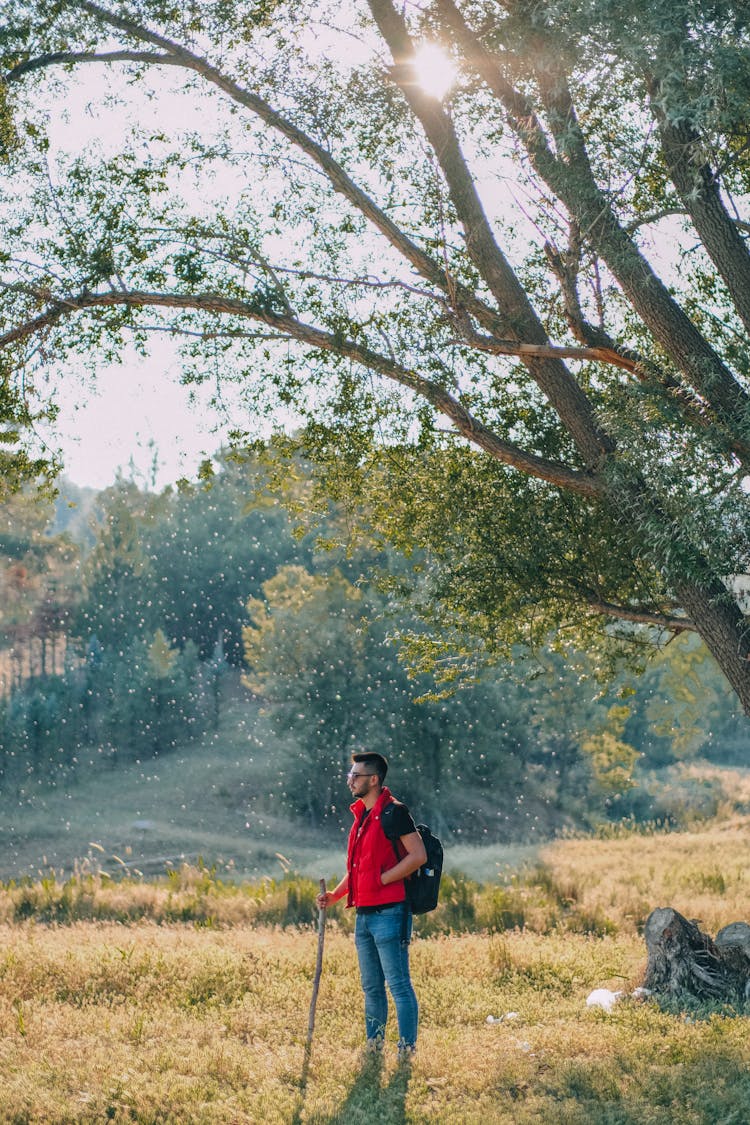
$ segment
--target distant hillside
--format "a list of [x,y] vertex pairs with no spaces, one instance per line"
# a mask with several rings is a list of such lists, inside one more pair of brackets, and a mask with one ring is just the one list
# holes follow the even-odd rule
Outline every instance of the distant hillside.
[[[148,875],[164,873],[165,866],[202,859],[219,867],[223,874],[249,877],[278,876],[288,868],[313,877],[329,877],[343,872],[345,840],[350,821],[349,796],[341,779],[341,803],[336,818],[325,828],[312,828],[304,819],[287,816],[279,797],[287,751],[267,730],[261,706],[231,676],[225,687],[219,730],[160,758],[86,772],[66,787],[28,787],[0,794],[0,879],[55,871],[67,875],[83,863],[115,873],[134,868]],[[450,863],[473,875],[490,878],[503,864],[516,863],[536,849],[502,844],[480,847],[455,843],[450,848]]]
[[297,865],[316,858],[335,842],[328,833],[313,833],[283,818],[257,812],[260,797],[268,794],[272,761],[255,758],[252,739],[258,735],[259,707],[240,694],[225,705],[220,730],[173,753],[146,761],[128,761],[112,769],[89,770],[64,788],[28,787],[0,798],[0,877],[6,878],[53,869],[70,872],[76,862],[87,859],[113,872],[125,864],[152,873],[163,873],[166,864],[203,857],[209,862],[255,876],[282,872],[277,850]]

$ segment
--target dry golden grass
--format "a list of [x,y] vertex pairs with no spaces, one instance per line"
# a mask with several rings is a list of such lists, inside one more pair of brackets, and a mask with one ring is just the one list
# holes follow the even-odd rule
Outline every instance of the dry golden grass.
[[672,906],[688,917],[700,920],[701,926],[712,934],[727,923],[738,920],[750,921],[750,817],[735,816],[694,831],[652,835],[632,835],[618,839],[586,839],[559,841],[542,850],[540,858],[550,870],[561,893],[586,912],[601,912],[614,921],[619,928],[634,932],[655,906]]
[[[594,986],[624,987],[636,977],[642,957],[641,943],[634,937],[594,939],[576,935],[468,935],[416,941],[413,951],[414,978],[423,1008],[419,1055],[409,1071],[396,1066],[393,1028],[381,1071],[361,1063],[361,998],[351,937],[330,928],[308,1084],[300,1087],[316,942],[315,932],[233,928],[220,931],[173,926],[77,923],[69,927],[15,926],[0,930],[0,1122],[29,1122],[320,1123],[455,1123],[741,1121],[742,1117],[711,1117],[702,1108],[709,1082],[720,1083],[721,1107],[735,1110],[749,1094],[750,1047],[743,1019],[724,1017],[692,1022],[628,1000],[610,1015],[586,1008],[585,997]],[[511,1013],[516,1017],[488,1025],[486,1018]]]
[[[744,881],[750,855],[750,820],[738,818],[691,833],[561,841],[545,849],[546,869],[492,891],[447,880],[455,919],[477,898],[476,918],[493,917],[491,905],[507,896],[540,928],[417,938],[412,949],[413,973],[421,1004],[420,1047],[410,1069],[397,1067],[393,1025],[382,1065],[362,1063],[362,1001],[352,937],[330,919],[314,1043],[306,1089],[300,1085],[317,940],[314,930],[257,926],[259,889],[223,886],[204,871],[186,868],[161,884],[122,884],[86,876],[67,890],[57,884],[2,889],[0,937],[0,1122],[90,1125],[104,1121],[194,1125],[261,1123],[295,1125],[480,1125],[743,1125],[750,1120],[750,1039],[744,1014],[731,1011],[670,1012],[626,997],[609,1014],[586,1006],[586,995],[597,986],[630,992],[646,960],[637,924],[654,905],[673,905],[711,930],[750,914]],[[75,921],[66,926],[17,921],[19,904],[33,904],[38,916],[68,900],[79,914],[106,908],[129,922]],[[284,889],[265,886],[263,909],[284,917],[286,896],[313,893],[293,881]],[[175,909],[193,922],[168,922]]]

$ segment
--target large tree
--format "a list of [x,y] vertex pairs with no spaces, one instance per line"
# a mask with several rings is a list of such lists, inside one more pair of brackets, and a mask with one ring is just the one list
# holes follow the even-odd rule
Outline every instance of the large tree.
[[[6,1],[4,135],[13,162],[5,174],[2,349],[17,368],[62,363],[71,351],[115,354],[129,335],[144,349],[156,332],[183,336],[186,378],[241,379],[251,412],[292,404],[333,488],[374,495],[374,520],[395,534],[409,533],[433,551],[432,593],[490,640],[499,628],[575,620],[700,635],[750,713],[750,635],[736,577],[748,569],[748,522],[750,278],[749,226],[750,25],[745,4],[717,0],[637,0],[626,9],[610,0],[431,0],[403,5],[388,0],[202,3]],[[45,135],[44,106],[88,85],[101,125],[96,144],[66,154]],[[451,89],[439,97],[421,68],[426,41],[447,52],[432,72],[457,68]],[[133,134],[125,139],[106,106],[129,113]],[[154,115],[154,98],[171,109]]]

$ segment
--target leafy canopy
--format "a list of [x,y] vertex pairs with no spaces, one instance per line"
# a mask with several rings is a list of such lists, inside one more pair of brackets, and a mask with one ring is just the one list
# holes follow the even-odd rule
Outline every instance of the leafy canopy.
[[[733,577],[747,570],[748,534],[750,267],[747,232],[750,27],[742,3],[656,0],[622,9],[610,0],[554,0],[550,3],[433,0],[401,10],[389,0],[342,6],[328,2],[203,4],[137,0],[117,8],[89,0],[52,4],[15,0],[2,41],[7,88],[1,116],[8,166],[0,200],[4,245],[0,342],[10,370],[39,377],[97,356],[113,360],[132,344],[145,351],[164,336],[181,340],[184,381],[238,384],[248,417],[237,426],[240,441],[283,417],[297,426],[297,447],[317,463],[325,490],[364,509],[369,529],[428,551],[418,593],[427,615],[480,637],[487,651],[556,630],[612,638],[614,621],[629,641],[689,630],[701,634],[745,708],[750,708],[750,639]],[[420,83],[415,50],[424,41],[439,42],[458,74],[444,101]],[[52,109],[64,97],[87,96],[92,125],[79,138]]]

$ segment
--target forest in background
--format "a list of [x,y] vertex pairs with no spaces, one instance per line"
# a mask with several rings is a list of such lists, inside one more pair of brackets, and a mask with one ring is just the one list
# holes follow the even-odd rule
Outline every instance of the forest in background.
[[[683,766],[699,759],[742,766],[749,748],[747,721],[699,638],[685,634],[652,655],[643,674],[622,670],[603,687],[594,656],[563,649],[559,643],[494,664],[446,695],[428,675],[407,667],[400,639],[419,631],[419,581],[430,560],[347,537],[347,517],[334,508],[313,517],[306,504],[309,483],[303,470],[295,481],[296,504],[284,506],[272,487],[262,457],[221,454],[209,479],[153,492],[124,477],[99,494],[64,483],[56,503],[21,493],[10,498],[0,512],[2,563],[0,750],[3,794],[16,802],[49,787],[68,789],[95,771],[115,771],[124,763],[147,762],[182,750],[219,726],[224,684],[241,678],[250,713],[262,712],[268,787],[260,800],[311,826],[323,826],[340,803],[341,777],[352,749],[364,746],[385,752],[399,773],[399,794],[419,807],[442,832],[469,840],[518,839],[531,816],[536,836],[623,819],[678,824],[714,813],[722,797],[718,783],[688,775]],[[248,755],[258,750],[249,724]]]

